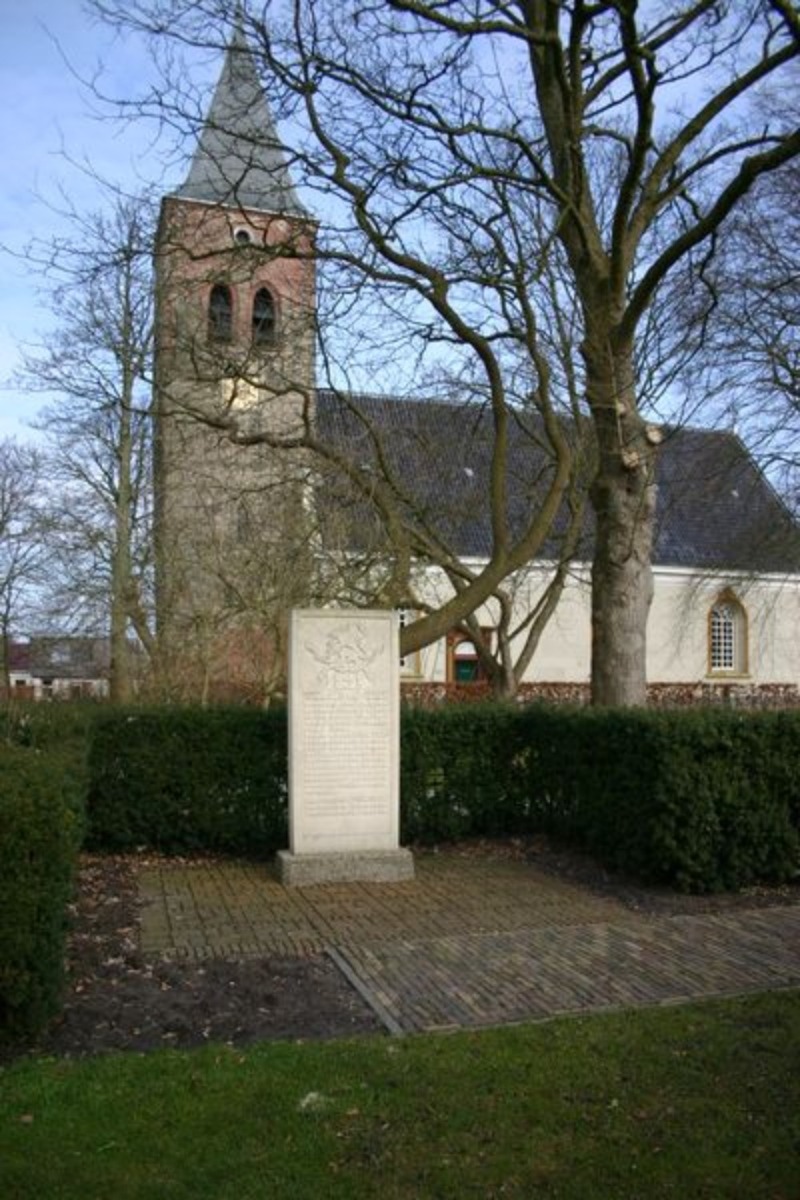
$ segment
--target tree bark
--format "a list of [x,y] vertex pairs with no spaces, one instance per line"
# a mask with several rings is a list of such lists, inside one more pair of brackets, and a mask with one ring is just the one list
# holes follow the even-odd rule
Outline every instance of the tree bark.
[[[500,653],[497,668],[491,677],[492,695],[495,700],[503,702],[511,702],[517,698],[519,687],[519,681],[514,666],[509,644]],[[498,637],[503,635],[498,632]]]
[[115,703],[128,703],[132,695],[130,652],[127,635],[129,598],[131,590],[131,522],[132,492],[131,471],[133,452],[132,421],[133,389],[133,375],[129,362],[124,362],[123,367],[122,392],[116,453],[118,461],[118,475],[114,519],[115,528],[112,555],[112,574],[110,608],[110,673],[109,686],[110,700]]
[[646,424],[636,409],[632,345],[614,346],[611,335],[593,340],[589,337],[583,349],[587,366],[587,394],[594,418],[598,447],[598,469],[590,494],[596,520],[592,578],[592,704],[602,706],[642,706],[646,704],[646,631],[653,590],[651,560],[656,500],[654,449],[648,439]]

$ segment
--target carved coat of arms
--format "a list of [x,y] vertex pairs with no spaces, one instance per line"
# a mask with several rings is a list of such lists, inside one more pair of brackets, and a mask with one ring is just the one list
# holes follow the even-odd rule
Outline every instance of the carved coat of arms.
[[329,633],[322,642],[305,642],[305,649],[319,666],[317,683],[325,688],[337,687],[350,691],[370,686],[369,668],[382,656],[384,648],[382,644],[370,649],[364,630],[357,624],[343,626],[341,630]]

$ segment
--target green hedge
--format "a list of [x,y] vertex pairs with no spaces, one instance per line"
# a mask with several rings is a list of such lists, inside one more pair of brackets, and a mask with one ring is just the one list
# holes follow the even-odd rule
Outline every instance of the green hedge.
[[583,846],[607,864],[653,882],[664,882],[683,890],[710,891],[741,888],[759,881],[784,882],[800,870],[800,713],[740,714],[717,710],[671,711],[577,711],[567,715],[557,710],[530,709],[523,716],[528,747],[524,791],[531,802],[530,825]]
[[87,801],[89,826],[87,845],[92,848],[122,851],[144,847],[171,853],[207,851],[260,856],[287,845],[286,715],[282,712],[263,712],[241,709],[170,709],[108,709],[98,713],[93,725],[89,758],[90,780]]
[[[259,857],[288,845],[287,721],[285,712],[261,712],[242,709],[168,709],[107,709],[96,715],[91,738],[87,847],[124,852],[142,847],[170,853],[218,851]],[[427,842],[478,834],[503,835],[518,818],[505,793],[509,740],[520,727],[515,709],[488,705],[469,709],[404,712],[402,726],[402,834],[404,841]]]
[[63,749],[68,746],[82,754],[88,741],[93,721],[102,709],[98,701],[85,700],[21,701],[13,700],[0,708],[0,742],[37,749]]
[[[697,891],[741,888],[757,881],[786,881],[800,867],[800,713],[739,714],[728,711],[604,711],[486,705],[403,711],[401,737],[401,825],[403,842],[426,843],[457,838],[551,833],[589,850],[603,862],[648,880]],[[92,735],[89,846],[122,851],[144,846],[169,852],[219,851],[264,857],[287,844],[286,714],[241,710],[109,710],[97,714]]]
[[608,865],[648,880],[695,892],[738,889],[759,881],[784,882],[800,871],[800,713],[740,714],[724,710],[614,711],[537,706],[517,710],[491,705],[404,713],[402,762],[403,834],[407,840],[428,841],[457,837],[549,833],[587,850]]
[[520,757],[524,750],[520,711],[513,706],[488,703],[465,706],[451,706],[433,710],[408,708],[403,710],[401,740],[401,840],[424,843],[468,837],[509,835],[526,832],[526,804],[521,801],[518,773]]
[[83,829],[81,806],[84,783],[79,755],[3,746],[0,752],[0,1035],[4,1040],[37,1033],[58,1008],[63,986],[67,905],[70,899],[75,861]]

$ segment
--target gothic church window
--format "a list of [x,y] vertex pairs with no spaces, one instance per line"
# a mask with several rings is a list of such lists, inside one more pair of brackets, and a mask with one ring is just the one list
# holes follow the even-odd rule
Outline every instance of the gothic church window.
[[209,335],[212,340],[219,341],[231,341],[233,329],[233,305],[231,291],[229,287],[223,284],[214,284],[210,294],[208,314],[209,320]]
[[260,288],[256,293],[253,303],[252,321],[253,333],[253,342],[260,346],[271,346],[275,344],[276,326],[276,317],[274,300],[268,288]]
[[746,674],[748,669],[747,618],[745,610],[733,593],[728,591],[719,597],[709,612],[709,673],[714,674]]

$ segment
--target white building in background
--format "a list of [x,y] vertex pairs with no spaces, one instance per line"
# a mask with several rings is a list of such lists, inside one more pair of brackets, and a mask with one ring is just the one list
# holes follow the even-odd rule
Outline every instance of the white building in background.
[[[729,432],[665,428],[657,462],[658,500],[653,564],[654,594],[649,616],[647,673],[653,697],[680,702],[718,698],[772,702],[793,700],[800,683],[800,530],[736,436]],[[416,480],[418,492],[438,515],[452,545],[465,559],[478,565],[488,557],[491,533],[487,508],[489,419],[473,406],[361,396],[356,401],[389,448],[392,469],[399,478]],[[588,515],[562,595],[524,678],[527,690],[554,697],[583,698],[590,678],[591,640],[590,568],[592,529]],[[440,685],[472,682],[481,675],[477,654],[466,633],[460,631],[408,658],[403,667],[404,680]],[[509,466],[511,519],[540,493],[547,463],[521,415],[510,440]],[[515,605],[519,618],[531,610],[552,574],[564,531],[561,520],[542,556],[516,580]],[[349,420],[340,416],[343,400],[329,392],[317,392],[318,420],[324,435],[352,455],[365,452],[348,444]],[[419,578],[420,595],[434,602],[451,594],[443,574],[431,568]],[[477,623],[491,637],[498,613],[490,602],[477,613]]]
[[51,699],[107,698],[110,661],[110,640],[106,637],[42,636],[23,642],[12,642],[9,648],[9,678],[11,693],[20,698],[40,700]]

